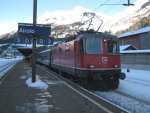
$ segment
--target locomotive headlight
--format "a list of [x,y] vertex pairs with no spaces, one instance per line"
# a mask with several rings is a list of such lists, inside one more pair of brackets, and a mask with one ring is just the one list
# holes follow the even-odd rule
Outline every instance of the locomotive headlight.
[[89,65],[88,67],[92,69],[94,68],[94,65]]
[[102,41],[106,42],[108,40],[105,39]]
[[114,67],[114,68],[118,68],[119,66],[115,64]]

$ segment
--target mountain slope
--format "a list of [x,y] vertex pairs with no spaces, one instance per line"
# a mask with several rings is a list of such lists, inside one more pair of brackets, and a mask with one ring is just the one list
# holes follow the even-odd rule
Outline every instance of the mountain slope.
[[[47,12],[40,17],[38,18],[37,22],[40,24],[51,24],[52,26],[52,36],[57,37],[64,37],[67,35],[69,35],[74,34],[76,29],[81,26],[82,22],[81,24],[82,17],[84,12],[92,12],[90,9],[85,8],[78,6],[77,6],[71,10],[62,10],[50,12]],[[115,33],[121,30],[125,30],[125,29],[129,28],[139,20],[150,15],[150,0],[137,0],[137,3],[136,1],[135,6],[131,6],[129,7],[124,11],[118,14],[112,16],[108,16],[103,14],[99,12],[94,12],[95,13],[99,16],[102,21],[103,19],[103,23],[100,29],[100,31],[110,31],[113,33]],[[98,21],[94,23],[92,27],[94,28],[98,27],[99,23],[101,23],[101,21]],[[11,34],[9,34],[1,36],[2,37],[6,37],[10,35]],[[84,27],[89,25],[85,23]],[[87,19],[86,17],[85,21]],[[124,5],[123,7],[125,7]]]
[[111,21],[106,22],[105,26],[104,27],[106,26],[105,30],[107,28],[111,30],[114,33],[118,31],[127,29],[128,28],[141,19],[145,17],[148,17],[150,14],[150,0],[144,0],[146,1],[138,0],[135,4],[135,6],[132,6],[128,8],[128,9],[121,13],[113,16],[111,19]]
[[[133,25],[135,22],[142,18],[147,17],[150,13],[150,0],[144,0],[146,1],[141,0],[137,0],[135,4],[135,6],[131,6],[126,9],[126,10],[118,14],[111,16],[107,16],[98,12],[95,13],[100,16],[103,21],[102,27],[101,27],[100,31],[111,31],[112,33],[116,33],[118,31],[126,29]],[[86,12],[93,12],[90,10],[82,7],[76,6],[75,8],[69,11],[60,11],[48,12],[41,16],[38,20],[39,23],[52,24],[53,28],[57,26],[58,25],[67,25],[72,29],[74,29],[68,25],[70,24],[76,22],[80,22],[82,18],[83,13]],[[97,27],[97,23],[93,26],[96,27]],[[124,5],[123,7],[125,7]]]

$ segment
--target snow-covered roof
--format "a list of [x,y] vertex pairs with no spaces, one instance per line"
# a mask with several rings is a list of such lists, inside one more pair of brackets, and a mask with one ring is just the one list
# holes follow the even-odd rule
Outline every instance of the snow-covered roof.
[[119,38],[129,36],[143,33],[148,32],[150,32],[150,26],[149,26],[136,30],[127,32],[119,36]]
[[38,53],[43,53],[51,51],[51,49],[47,49],[45,50],[44,50]]
[[131,47],[134,49],[138,49],[131,45],[121,45],[120,47],[120,51],[123,51]]
[[124,46],[120,46],[120,51],[122,51],[129,47],[131,45],[122,45]]
[[130,50],[124,51],[120,51],[120,53],[150,53],[150,49],[146,50]]
[[[18,48],[32,48],[32,44],[11,44],[14,46],[21,46]],[[36,47],[40,47],[45,46],[44,44],[36,44]],[[54,46],[52,45],[45,45],[48,46]]]

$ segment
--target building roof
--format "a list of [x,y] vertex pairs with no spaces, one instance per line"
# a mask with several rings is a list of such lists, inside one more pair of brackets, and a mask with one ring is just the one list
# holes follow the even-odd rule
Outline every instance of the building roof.
[[120,51],[129,50],[137,50],[137,48],[131,45],[121,45],[120,47]]
[[150,26],[148,26],[137,30],[131,31],[124,33],[118,37],[120,38],[133,35],[139,34],[147,32],[150,32]]
[[125,54],[125,53],[130,54],[132,53],[133,54],[137,53],[135,54],[142,53],[150,53],[150,49],[145,49],[147,50],[132,50],[124,51],[120,51],[120,53]]
[[126,54],[124,53],[130,54],[132,53],[133,54],[137,53],[135,54],[142,53],[150,53],[150,49],[146,49],[148,50],[132,50],[124,51],[120,51],[121,54]]

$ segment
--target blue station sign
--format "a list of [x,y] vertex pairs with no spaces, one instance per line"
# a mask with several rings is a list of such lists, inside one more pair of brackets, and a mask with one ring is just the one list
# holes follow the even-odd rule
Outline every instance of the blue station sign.
[[[13,40],[14,44],[32,44],[32,38],[31,37],[23,36],[18,36],[13,38],[15,39]],[[37,44],[48,45],[53,45],[53,41],[54,41],[53,37],[38,37],[36,41]]]
[[21,24],[20,26],[18,23],[18,34],[23,35],[30,35],[43,36],[49,36],[51,33],[51,27],[41,26],[35,26],[29,25],[31,26]]

